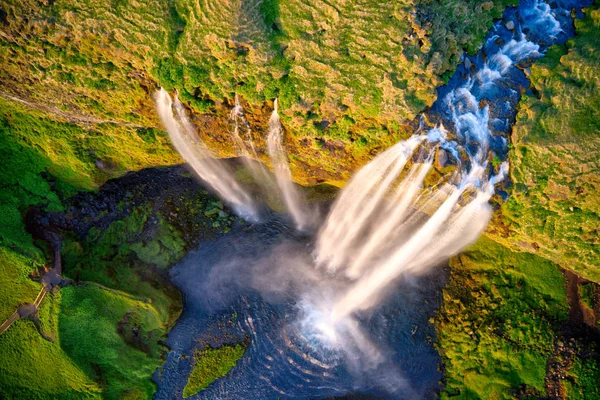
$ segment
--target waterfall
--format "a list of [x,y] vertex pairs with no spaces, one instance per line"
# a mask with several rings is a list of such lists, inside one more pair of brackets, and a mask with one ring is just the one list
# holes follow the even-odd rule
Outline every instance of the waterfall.
[[[241,217],[254,221],[258,220],[258,210],[249,194],[235,179],[232,173],[224,163],[211,157],[210,151],[197,134],[186,113],[185,108],[176,96],[174,102],[166,91],[161,88],[154,96],[159,116],[168,133],[174,147],[200,178],[216,191],[222,199],[228,203]],[[177,115],[177,120],[173,114],[173,105]]]
[[[371,354],[379,354],[359,329],[357,318],[363,312],[380,304],[402,276],[423,273],[463,250],[484,232],[492,215],[490,201],[496,186],[508,172],[508,162],[491,166],[493,158],[506,159],[508,142],[501,128],[510,126],[516,115],[515,107],[528,83],[523,69],[532,61],[542,56],[550,45],[566,40],[571,21],[569,9],[552,8],[540,0],[523,0],[517,8],[509,9],[502,21],[495,24],[480,53],[465,60],[447,85],[438,89],[438,98],[429,111],[441,121],[434,127],[421,126],[413,136],[392,146],[360,169],[342,190],[316,235],[313,254],[314,265],[307,261],[311,277],[310,286],[299,303],[305,319],[302,325],[319,332],[307,336],[326,338],[335,348],[346,340]],[[173,118],[169,95],[162,89],[156,96],[159,112],[175,146],[187,162],[233,206],[251,215],[256,212],[252,201],[227,170],[208,157],[208,151],[195,134],[180,103],[174,99],[179,122]],[[293,182],[282,140],[283,132],[276,101],[268,125],[267,148],[283,200],[298,229],[305,230],[316,227],[315,214]],[[237,97],[230,119],[233,124],[232,137],[240,155],[246,158],[257,158],[242,108]],[[426,183],[440,154],[451,158],[456,169],[433,186]],[[257,182],[261,182],[264,170],[247,167]],[[249,151],[240,135],[243,130],[248,135]],[[445,127],[452,126],[453,137]]]
[[[231,135],[236,149],[237,155],[242,157],[243,162],[253,179],[262,189],[264,194],[268,199],[275,191],[275,183],[272,176],[264,165],[258,161],[258,156],[252,138],[250,126],[244,115],[244,111],[239,101],[238,95],[236,93],[234,106],[231,110],[229,120],[232,125]],[[247,147],[239,131],[243,132],[249,146]]]
[[[544,28],[552,38],[563,30],[548,6],[538,0],[524,8],[522,23],[528,33],[524,35],[518,15],[512,15],[515,30],[511,31],[498,23],[483,48],[485,56],[470,62],[477,67],[466,70],[446,89],[442,87],[440,98],[434,107],[441,110],[442,121],[453,126],[456,137],[450,141],[443,124],[419,133],[383,152],[358,171],[342,191],[317,235],[314,253],[315,263],[319,269],[345,282],[336,291],[335,299],[326,305],[315,305],[320,315],[329,313],[329,324],[320,317],[319,328],[326,337],[335,337],[332,332],[345,332],[355,313],[374,307],[382,301],[398,279],[407,274],[419,274],[457,254],[479,237],[487,226],[492,214],[489,202],[494,193],[494,185],[502,180],[508,171],[508,163],[504,162],[497,168],[492,168],[488,160],[506,154],[507,139],[492,132],[493,121],[508,114],[507,123],[518,100],[517,91],[511,88],[512,80],[524,77],[523,72],[516,67],[519,63],[541,57],[548,46],[539,44],[544,36],[539,30]],[[457,169],[441,183],[424,191],[424,181],[431,170],[434,153],[443,149],[454,157]],[[512,110],[503,112],[501,107],[489,108],[489,100],[500,101]]]
[[269,121],[267,142],[268,152],[272,161],[275,170],[276,180],[279,187],[285,204],[299,230],[303,230],[311,228],[315,222],[315,217],[314,210],[310,209],[303,195],[293,182],[291,172],[287,160],[287,156],[282,144],[282,135],[283,131],[278,112],[276,99],[274,103],[274,109]]

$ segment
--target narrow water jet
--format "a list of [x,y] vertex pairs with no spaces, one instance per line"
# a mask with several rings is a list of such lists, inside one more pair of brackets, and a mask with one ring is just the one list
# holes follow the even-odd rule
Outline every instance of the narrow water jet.
[[282,140],[283,131],[278,112],[278,100],[274,100],[274,108],[269,121],[267,142],[268,152],[272,161],[275,172],[277,183],[279,187],[285,204],[294,221],[297,228],[302,231],[312,228],[315,223],[315,211],[309,207],[303,194],[292,181],[292,177],[287,158],[287,155],[283,147]]
[[[259,162],[258,155],[252,138],[250,125],[245,117],[244,111],[240,103],[238,95],[236,93],[234,106],[231,110],[229,120],[232,125],[231,135],[236,149],[237,155],[241,157],[243,162],[253,179],[261,188],[265,197],[270,198],[276,190],[276,185],[272,176],[268,171],[265,165]],[[245,139],[243,138],[241,132],[243,132]]]
[[[154,95],[158,113],[168,133],[173,146],[199,177],[217,192],[223,200],[231,206],[237,214],[246,219],[253,221],[259,221],[259,213],[254,201],[249,194],[235,179],[233,174],[224,163],[211,157],[209,149],[197,134],[186,112],[185,108],[176,95],[174,102],[165,90],[161,88]],[[177,120],[173,114],[173,107],[176,109]]]

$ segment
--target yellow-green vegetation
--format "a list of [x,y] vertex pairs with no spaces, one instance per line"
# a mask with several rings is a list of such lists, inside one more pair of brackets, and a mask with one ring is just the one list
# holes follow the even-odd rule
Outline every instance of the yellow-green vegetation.
[[[119,175],[127,171],[152,165],[178,162],[178,158],[168,146],[164,132],[152,129],[140,129],[112,124],[89,125],[72,123],[43,111],[36,111],[19,103],[0,99],[0,153],[2,160],[0,171],[0,260],[2,264],[0,278],[0,319],[2,323],[21,304],[33,301],[41,288],[41,284],[32,280],[29,275],[48,262],[45,255],[35,246],[31,237],[25,230],[23,214],[29,206],[40,205],[51,211],[61,211],[63,199],[79,190],[94,190],[107,178]],[[56,342],[50,342],[43,339],[30,321],[19,320],[0,337],[0,397],[10,399],[33,398],[75,398],[98,397],[107,387],[76,365],[65,351],[58,326],[61,309],[61,293],[43,300],[40,319],[46,333],[56,338]],[[154,368],[157,364],[157,357],[149,355],[139,368]],[[94,319],[95,315],[87,315],[87,319]],[[115,324],[112,332],[118,332]],[[164,324],[162,334],[168,325]]]
[[596,291],[596,285],[592,283],[586,283],[578,286],[578,293],[582,304],[590,309],[593,309],[595,301]]
[[224,345],[218,348],[208,348],[202,351],[197,350],[194,356],[194,367],[188,378],[188,381],[183,392],[183,397],[186,398],[195,394],[204,389],[216,380],[225,375],[234,367],[240,358],[244,355],[246,348],[246,344],[238,344],[234,345]]
[[[314,184],[326,181],[339,186],[348,179],[351,172],[371,157],[373,153],[408,135],[411,128],[406,124],[435,99],[435,90],[453,70],[463,49],[472,51],[479,45],[493,18],[499,17],[504,7],[516,0],[405,0],[394,2],[367,1],[334,3],[317,0],[291,0],[282,4],[277,0],[198,2],[153,0],[149,1],[118,0],[107,2],[95,0],[7,0],[0,9],[0,95],[17,97],[37,107],[64,113],[72,120],[107,120],[147,137],[146,130],[160,127],[150,96],[158,85],[179,90],[180,96],[196,113],[195,119],[208,142],[220,157],[235,154],[224,122],[236,91],[245,100],[256,143],[262,148],[263,132],[275,97],[279,96],[283,121],[291,135],[287,141],[292,158],[292,169],[299,182]],[[121,153],[111,157],[119,163]]]
[[510,152],[511,177],[514,184],[510,199],[502,209],[508,229],[504,231],[505,237],[495,234],[494,238],[514,249],[529,251],[544,257],[592,281],[600,282],[600,176],[600,85],[598,79],[600,72],[600,9],[595,6],[587,10],[585,19],[576,21],[577,36],[564,47],[559,46],[551,48],[547,56],[534,64],[531,69],[531,80],[536,94],[523,98],[511,140],[513,148]]
[[[293,0],[280,4],[279,0],[232,1],[215,2],[175,2],[180,21],[176,51],[169,59],[162,60],[158,68],[159,80],[165,86],[179,89],[180,96],[196,111],[226,114],[224,99],[230,99],[238,92],[247,102],[246,106],[256,141],[262,149],[262,134],[271,109],[270,100],[278,96],[283,123],[291,134],[287,140],[294,176],[299,182],[313,184],[324,181],[341,186],[349,177],[351,172],[370,158],[374,152],[408,136],[413,129],[407,123],[435,100],[435,89],[454,68],[463,49],[473,50],[478,46],[493,20],[511,0],[481,2],[468,0],[383,2],[374,0],[334,3],[317,0]],[[211,128],[211,136],[218,136],[223,127]],[[219,153],[225,156],[223,140],[219,140]]]
[[254,103],[279,96],[284,113],[290,122],[298,116],[292,130],[323,130],[322,118],[334,123],[342,116],[338,126],[327,127],[331,134],[346,135],[347,124],[366,123],[368,119],[397,122],[412,118],[435,99],[435,88],[440,84],[442,75],[453,69],[463,49],[475,49],[491,25],[492,18],[499,17],[506,4],[515,3],[509,0],[490,2],[449,0],[441,2],[407,0],[384,3],[372,0],[335,4],[318,0],[293,0],[282,3],[278,0],[243,2],[232,0],[215,3],[175,1],[181,21],[176,53],[165,71],[174,86],[182,87],[192,103],[201,108],[238,92]]
[[133,122],[143,125],[157,125],[157,119],[146,91],[152,86],[150,73],[156,60],[167,55],[172,35],[170,28],[170,2],[157,0],[140,2],[133,1],[69,0],[49,1],[27,0],[9,0],[2,3],[3,13],[0,44],[0,79],[3,91],[47,105],[57,106],[61,110],[81,113],[90,116]]
[[[23,215],[31,205],[60,212],[67,197],[81,190],[94,191],[107,179],[146,167],[180,163],[158,121],[151,96],[159,84],[180,94],[202,134],[218,156],[234,155],[226,118],[235,92],[241,95],[258,150],[264,149],[264,129],[275,97],[279,97],[292,171],[300,182],[344,184],[351,172],[379,150],[410,134],[409,122],[435,99],[435,90],[452,72],[463,49],[474,52],[491,23],[512,0],[423,0],[331,2],[319,0],[186,1],[182,0],[5,0],[0,10],[0,323],[22,303],[33,301],[41,286],[29,274],[49,261],[25,230]],[[562,47],[555,47],[530,69],[534,90],[521,103],[510,151],[512,191],[488,235],[501,245],[484,238],[451,263],[452,272],[438,319],[438,345],[445,363],[447,384],[443,398],[504,398],[543,395],[546,369],[559,323],[566,318],[565,280],[551,261],[600,283],[600,177],[600,87],[600,10],[595,5],[577,25],[578,36]],[[0,398],[150,398],[155,388],[149,378],[161,361],[161,340],[180,312],[179,294],[160,277],[186,252],[185,231],[227,231],[232,223],[222,204],[202,199],[158,214],[151,203],[136,204],[132,212],[106,226],[95,227],[84,237],[68,236],[63,244],[65,276],[81,283],[48,295],[39,312],[42,329],[54,342],[43,339],[30,320],[19,320],[0,337]],[[241,344],[198,351],[184,396],[191,396],[231,370],[246,351]],[[598,398],[598,358],[575,358],[564,386],[570,398]],[[206,217],[205,225],[188,226],[171,220],[168,215],[192,210]],[[325,185],[307,193],[312,200],[327,198],[332,192]],[[579,290],[584,307],[592,306],[591,287],[583,285]]]
[[[61,203],[57,192],[68,193],[75,183],[87,189],[89,181],[81,162],[74,154],[74,139],[70,134],[82,133],[80,128],[67,124],[60,124],[12,109],[4,101],[0,101],[0,153],[3,165],[0,169],[0,259],[1,266],[0,283],[0,320],[4,321],[20,304],[33,301],[42,286],[32,280],[28,275],[46,262],[43,253],[34,246],[32,239],[26,231],[21,214],[27,207],[36,204],[45,204],[51,209],[61,209]],[[0,397],[9,399],[30,398],[75,398],[98,397],[100,388],[80,370],[62,350],[59,343],[44,340],[30,321],[22,320],[17,322],[0,337]],[[60,302],[60,296],[50,297],[42,304],[39,317],[47,333],[57,337],[57,312]],[[56,180],[56,191],[52,190],[48,180],[39,173],[51,170]]]
[[450,280],[443,292],[443,304],[436,319],[438,346],[445,365],[446,383],[442,398],[489,399],[513,399],[517,390],[532,397],[543,397],[545,393],[546,364],[553,351],[553,340],[560,323],[567,318],[568,307],[565,289],[565,280],[556,265],[538,256],[526,253],[516,253],[484,237],[462,255],[452,259]]
[[600,398],[600,386],[598,383],[600,380],[600,362],[596,359],[583,359],[579,358],[574,361],[574,365],[570,370],[568,375],[570,379],[565,382],[566,390],[566,395],[569,400],[594,400]]

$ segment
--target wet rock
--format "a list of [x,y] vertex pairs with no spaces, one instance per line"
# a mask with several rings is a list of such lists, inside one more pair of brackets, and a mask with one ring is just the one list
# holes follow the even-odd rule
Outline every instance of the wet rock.
[[508,21],[505,25],[506,28],[510,30],[513,30],[515,27],[514,21],[510,20],[512,21]]

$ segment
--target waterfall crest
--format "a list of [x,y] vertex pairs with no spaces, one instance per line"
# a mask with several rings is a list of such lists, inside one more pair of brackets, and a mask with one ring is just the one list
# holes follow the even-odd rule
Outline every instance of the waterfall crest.
[[[498,167],[491,167],[490,159],[506,154],[507,139],[492,132],[492,127],[510,124],[508,119],[499,121],[518,100],[518,92],[510,87],[511,80],[520,79],[522,72],[516,67],[519,63],[540,57],[545,50],[535,38],[542,37],[538,29],[546,29],[551,36],[561,33],[560,25],[544,3],[536,0],[531,6],[535,12],[525,9],[521,28],[518,17],[514,17],[515,31],[503,42],[493,33],[485,44],[486,57],[469,62],[477,68],[464,71],[447,93],[442,90],[437,106],[442,108],[442,119],[454,126],[455,138],[448,140],[448,133],[441,124],[395,145],[378,156],[358,171],[342,191],[318,234],[314,254],[317,267],[347,282],[337,293],[337,297],[328,306],[318,305],[320,315],[327,306],[330,311],[330,325],[325,327],[329,335],[337,330],[345,331],[353,314],[372,308],[381,302],[397,280],[406,274],[419,274],[460,252],[483,233],[492,215],[489,201],[494,193],[494,185],[502,180],[508,171],[508,163],[504,162]],[[457,169],[444,183],[423,191],[425,178],[432,167],[433,154],[441,149],[453,155]],[[505,106],[490,109],[489,100],[504,100]],[[496,29],[504,29],[503,36],[507,36],[503,26],[497,24]],[[532,33],[525,35],[522,26]]]

